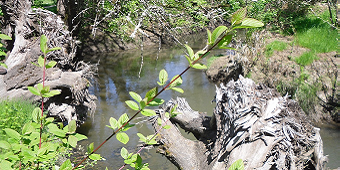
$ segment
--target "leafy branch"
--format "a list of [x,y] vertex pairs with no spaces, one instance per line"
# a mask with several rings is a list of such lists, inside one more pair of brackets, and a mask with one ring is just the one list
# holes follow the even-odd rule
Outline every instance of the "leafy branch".
[[[163,87],[159,92],[157,86],[147,92],[144,98],[143,98],[138,94],[134,92],[129,92],[130,96],[135,100],[128,100],[124,102],[133,110],[137,111],[130,119],[125,112],[118,120],[110,117],[110,123],[109,128],[113,129],[113,133],[107,138],[95,149],[91,149],[91,153],[79,162],[73,169],[77,168],[80,165],[103,145],[115,135],[116,135],[117,140],[125,144],[130,140],[124,131],[128,130],[133,125],[129,123],[140,113],[146,116],[156,116],[155,111],[145,108],[149,106],[158,106],[164,103],[164,100],[157,98],[163,91],[170,89],[181,93],[185,92],[180,88],[176,86],[182,85],[182,75],[187,72],[191,68],[200,69],[204,69],[208,68],[204,64],[198,63],[199,60],[207,56],[210,52],[213,49],[217,46],[222,49],[231,49],[228,45],[230,44],[233,34],[231,34],[235,29],[246,28],[251,28],[262,27],[263,23],[257,20],[250,18],[246,18],[246,8],[242,8],[234,13],[231,18],[231,29],[225,26],[218,26],[213,32],[207,31],[208,37],[207,45],[209,46],[208,50],[200,50],[195,53],[190,46],[186,45],[185,46],[188,52],[188,56],[185,56],[189,63],[188,67],[178,75],[174,76],[168,84],[168,74],[164,69],[160,71],[158,85]],[[127,162],[129,164],[136,169],[140,169],[145,167],[145,164],[141,164],[141,157],[137,154],[128,153],[126,149],[122,149],[122,156]],[[138,132],[139,139],[147,144],[154,144],[153,138],[156,134],[152,136],[145,136],[139,133]],[[164,126],[165,129],[169,127]],[[169,115],[170,117],[175,115]]]

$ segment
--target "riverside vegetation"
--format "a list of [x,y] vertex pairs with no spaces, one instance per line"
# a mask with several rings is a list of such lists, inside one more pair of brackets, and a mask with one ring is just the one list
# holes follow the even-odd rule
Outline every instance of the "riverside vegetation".
[[[115,119],[110,119],[110,127],[114,129],[118,127],[118,125],[122,125],[126,119],[126,118],[124,115],[119,121],[119,119],[115,121]],[[126,138],[127,137],[125,136],[123,130],[118,133],[117,134],[120,141],[126,142]],[[145,141],[147,143],[152,141],[150,137],[151,136],[137,135],[141,137],[141,140]],[[139,160],[138,154],[132,159],[138,159],[137,166],[138,168],[139,166],[139,165],[145,168],[147,164],[139,164],[140,158]],[[121,152],[124,153],[121,155],[125,157],[124,158],[130,159],[132,157],[130,153],[126,153],[125,151]],[[126,103],[129,105],[129,104],[132,106],[129,106],[135,108],[136,104],[130,101]],[[92,144],[92,148],[90,145],[89,153],[90,153],[94,150]],[[203,65],[197,65],[195,67],[205,68],[204,67]],[[144,112],[145,114],[150,113],[149,110],[146,110],[146,112],[144,108]],[[140,103],[139,104],[140,105],[141,105],[140,101],[139,100],[141,98],[137,97],[138,100],[135,100]],[[188,59],[189,63],[193,59],[189,57]],[[68,132],[64,127],[64,132],[66,132],[70,133],[72,132]],[[275,50],[277,50],[276,47],[271,47]],[[175,86],[174,85],[173,89],[179,88]],[[129,165],[136,166],[136,164],[135,164],[131,164]],[[138,95],[132,94],[133,95],[130,94],[132,96],[136,96]],[[191,49],[190,51],[188,47],[189,54],[190,52],[191,54]],[[65,164],[66,165],[62,167],[70,166]],[[45,88],[41,88],[40,91],[44,89]],[[98,156],[94,156],[98,158],[100,157]],[[141,106],[136,105],[139,107],[137,108],[141,107]],[[48,122],[47,124],[51,123],[52,122]],[[301,62],[301,66],[302,64],[304,62]],[[301,80],[304,79],[303,76]],[[176,89],[179,91],[180,91],[180,89]],[[304,57],[307,58],[311,58],[309,57]],[[115,122],[120,122],[120,124],[118,123]],[[129,163],[133,163],[133,160],[132,162]],[[49,91],[46,89],[45,89],[45,90]],[[35,129],[38,130],[38,128]],[[38,123],[40,122],[35,122]]]
[[[0,140],[0,145],[2,153],[0,159],[1,159],[0,166],[9,169],[18,169],[31,167],[32,168],[45,169],[56,168],[57,159],[70,154],[69,149],[77,146],[77,141],[86,139],[86,136],[75,133],[76,127],[76,123],[73,119],[67,126],[63,127],[63,125],[53,121],[53,118],[47,118],[44,114],[44,98],[52,97],[61,93],[55,90],[50,90],[50,87],[44,85],[45,77],[45,69],[54,67],[57,63],[53,61],[46,62],[46,55],[48,52],[61,49],[57,47],[50,49],[47,48],[47,39],[43,34],[40,41],[40,48],[44,55],[39,57],[37,66],[42,67],[43,75],[43,82],[38,84],[36,88],[29,86],[28,88],[33,94],[41,97],[41,108],[35,108],[32,113],[32,120],[24,125],[20,133],[10,128],[5,128],[4,130],[7,136],[5,140]],[[246,8],[242,8],[233,14],[231,18],[231,28],[224,26],[220,26],[212,32],[207,31],[208,35],[207,47],[204,49],[195,53],[190,47],[186,45],[188,54],[186,57],[189,63],[188,68],[178,75],[174,76],[167,85],[168,75],[165,70],[160,70],[158,86],[159,85],[164,87],[159,91],[156,87],[147,92],[144,98],[134,92],[129,93],[134,100],[127,100],[126,103],[131,109],[138,112],[130,118],[125,113],[117,120],[114,118],[110,118],[110,123],[109,127],[115,131],[103,142],[95,150],[92,143],[88,147],[88,155],[77,166],[73,167],[69,158],[60,165],[60,169],[75,169],[84,168],[81,164],[87,158],[94,160],[101,159],[100,155],[93,153],[97,150],[108,140],[113,136],[116,135],[117,140],[125,144],[129,141],[129,137],[123,132],[134,126],[128,123],[140,113],[146,116],[156,116],[155,111],[145,108],[148,106],[157,106],[163,104],[164,100],[156,98],[159,94],[168,89],[183,93],[182,89],[178,87],[182,82],[181,75],[191,68],[200,69],[207,69],[205,65],[197,62],[202,58],[206,57],[213,48],[217,46],[222,49],[230,49],[229,45],[233,36],[233,31],[237,29],[261,27],[264,24],[256,20],[246,17]],[[149,169],[147,163],[142,163],[142,160],[138,153],[130,153],[123,147],[120,154],[125,160],[125,164],[129,164],[132,168],[145,170]],[[145,142],[145,146],[155,144],[154,138],[157,134],[145,136],[138,132],[141,141]],[[242,160],[238,160],[228,169],[243,169],[243,164]],[[176,116],[175,108],[168,114],[168,118]],[[165,123],[158,119],[159,124]],[[165,129],[170,128],[167,126],[161,126]]]

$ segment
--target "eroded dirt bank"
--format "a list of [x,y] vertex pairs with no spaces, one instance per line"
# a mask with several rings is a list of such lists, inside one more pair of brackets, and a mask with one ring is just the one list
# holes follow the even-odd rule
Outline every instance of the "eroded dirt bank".
[[[237,51],[234,53],[228,52],[228,54],[221,57],[217,58],[206,72],[208,78],[217,84],[221,83],[225,84],[232,79],[237,79],[239,74],[252,79],[257,83],[261,83],[271,88],[275,88],[283,94],[287,94],[297,101],[309,117],[315,122],[324,121],[334,121],[339,122],[339,89],[337,85],[340,59],[337,55],[335,51],[327,53],[323,53],[317,54],[318,59],[309,65],[303,67],[294,60],[310,49],[298,46],[294,41],[294,37],[290,36],[283,36],[266,32],[262,32],[255,35],[254,42],[252,46],[240,43],[236,45]],[[276,40],[288,43],[287,49],[281,51],[275,51],[271,57],[265,57],[265,45]]]

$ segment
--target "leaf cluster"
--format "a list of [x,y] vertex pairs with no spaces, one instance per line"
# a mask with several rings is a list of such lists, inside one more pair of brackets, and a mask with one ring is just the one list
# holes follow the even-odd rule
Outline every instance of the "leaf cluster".
[[[20,166],[25,168],[24,169],[35,168],[38,164],[55,166],[50,163],[54,164],[59,157],[63,156],[64,153],[72,148],[76,147],[78,141],[88,138],[86,136],[76,133],[76,123],[73,119],[68,125],[64,127],[60,125],[59,126],[53,122],[54,118],[39,117],[41,110],[37,107],[32,113],[32,120],[25,124],[22,128],[21,132],[8,128],[3,129],[6,134],[6,140],[0,140],[0,147],[2,151],[0,155],[0,167],[4,168],[9,170]],[[39,149],[40,133],[40,124],[41,120],[43,124],[43,132],[41,135],[41,139],[42,141],[41,146]]]
[[143,163],[142,161],[142,157],[141,159],[140,154],[135,153],[137,154],[129,153],[128,150],[124,147],[122,147],[121,151],[121,155],[124,159],[124,163],[129,165],[133,168],[137,170],[151,170],[148,168],[149,164],[147,163]]

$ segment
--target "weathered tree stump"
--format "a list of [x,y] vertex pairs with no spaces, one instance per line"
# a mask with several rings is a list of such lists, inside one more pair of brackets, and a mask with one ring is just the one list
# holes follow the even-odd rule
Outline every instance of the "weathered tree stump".
[[43,73],[42,68],[33,65],[32,62],[37,63],[38,57],[43,54],[40,50],[40,36],[44,34],[49,39],[48,44],[48,48],[59,47],[63,49],[48,53],[47,60],[52,60],[57,61],[57,65],[54,69],[47,69],[45,85],[49,85],[51,89],[57,89],[61,91],[60,95],[49,98],[45,98],[46,108],[48,108],[50,116],[58,117],[65,122],[71,121],[72,118],[82,122],[86,116],[87,112],[95,109],[95,97],[87,92],[89,83],[88,78],[90,78],[95,68],[76,59],[76,51],[77,41],[73,39],[71,34],[67,29],[67,27],[59,16],[49,11],[31,8],[31,1],[27,0],[16,1],[8,0],[1,0],[1,7],[4,14],[2,32],[12,37],[13,41],[7,42],[7,47],[10,52],[6,58],[5,63],[8,67],[6,75],[0,75],[0,100],[15,98],[32,99],[36,101],[42,100],[39,96],[35,96],[28,91],[27,86],[34,86],[42,81]]
[[[164,114],[177,104],[177,111],[181,113],[166,123],[172,127],[169,129],[162,129],[158,138],[159,146],[158,151],[164,155],[180,169],[210,169],[217,170],[226,169],[235,161],[239,159],[243,160],[247,169],[323,169],[327,159],[323,154],[323,146],[318,128],[312,126],[305,116],[302,110],[295,101],[288,99],[288,96],[283,97],[275,90],[262,85],[256,85],[251,79],[243,78],[241,75],[237,81],[230,81],[225,87],[222,83],[220,87],[216,89],[216,106],[212,117],[206,115],[192,110],[184,98],[179,98],[169,101],[162,109],[156,110],[163,121],[167,119]],[[185,130],[194,134],[197,140],[195,141],[184,138],[178,130],[178,125]],[[160,128],[156,121],[153,125],[155,129]]]

